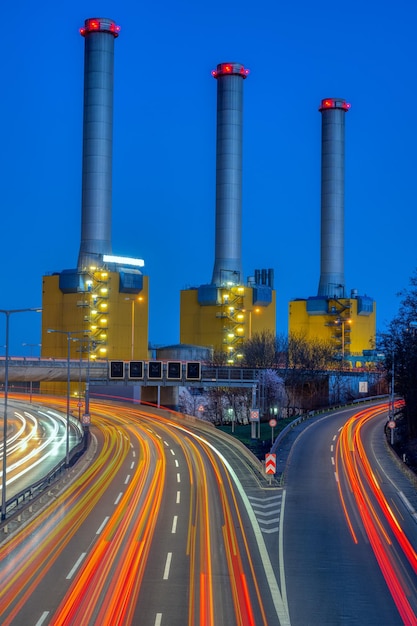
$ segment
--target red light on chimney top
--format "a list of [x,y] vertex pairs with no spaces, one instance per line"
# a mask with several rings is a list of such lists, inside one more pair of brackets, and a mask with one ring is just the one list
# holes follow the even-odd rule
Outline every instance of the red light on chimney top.
[[331,109],[341,109],[347,111],[350,109],[351,105],[344,100],[339,98],[330,98],[326,99],[323,99],[319,108],[320,112],[324,110]]
[[86,19],[84,28],[80,28],[80,34],[84,37],[89,33],[93,32],[97,32],[110,33],[116,38],[118,37],[120,30],[120,26],[116,25],[113,21],[105,19],[100,20],[92,18],[94,19]]
[[237,63],[219,63],[215,71],[214,69],[211,73],[212,75],[216,79],[225,75],[229,76],[233,75],[240,76],[244,79],[248,76],[249,70],[244,68],[241,64]]

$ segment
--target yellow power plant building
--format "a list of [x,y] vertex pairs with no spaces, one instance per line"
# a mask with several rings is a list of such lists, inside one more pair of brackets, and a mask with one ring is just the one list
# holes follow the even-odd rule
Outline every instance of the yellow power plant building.
[[267,277],[265,281],[270,284],[253,284],[249,286],[220,284],[220,285],[206,285],[181,291],[180,339],[181,343],[210,347],[215,351],[226,355],[228,364],[236,365],[243,360],[242,346],[244,342],[255,334],[266,330],[276,334],[276,296],[271,284],[272,270],[264,270],[257,273]]
[[[42,322],[42,344],[41,353],[44,358],[67,358],[70,349],[70,359],[95,360],[145,360],[149,358],[148,345],[148,277],[143,275],[139,270],[128,267],[109,267],[104,264],[100,267],[92,267],[87,271],[69,270],[43,277]],[[41,383],[41,390],[46,393],[64,393],[65,383]],[[71,394],[76,394],[80,385],[74,382],[71,385]]]
[[345,117],[351,106],[343,98],[327,98],[322,100],[319,108],[322,118],[321,177],[321,236],[320,259],[320,278],[317,296],[291,301],[289,305],[289,334],[301,334],[310,339],[318,339],[332,341],[342,360],[348,360],[354,365],[368,361],[366,352],[373,350],[376,331],[376,304],[371,297],[357,295],[357,291],[352,289],[350,298],[346,297],[344,269],[344,175],[345,141]]
[[289,334],[300,334],[308,339],[318,339],[332,343],[342,360],[349,361],[354,365],[361,365],[364,361],[363,356],[366,352],[374,349],[374,342],[376,330],[376,303],[370,298],[366,296],[355,296],[348,298],[329,298],[317,296],[304,299],[297,299],[289,302]]

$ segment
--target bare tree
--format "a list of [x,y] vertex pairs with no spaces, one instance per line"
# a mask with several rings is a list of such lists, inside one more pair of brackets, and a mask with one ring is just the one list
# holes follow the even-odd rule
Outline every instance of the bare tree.
[[256,333],[250,338],[245,341],[243,345],[242,350],[244,357],[244,362],[248,367],[257,368],[266,368],[274,366],[276,363],[276,338],[273,332],[268,330],[265,330],[259,333]]
[[402,298],[398,313],[390,323],[386,332],[378,334],[378,346],[385,354],[385,360],[387,377],[389,380],[394,372],[394,385],[396,393],[401,394],[405,400],[404,414],[406,421],[406,435],[408,439],[417,438],[417,305],[417,269],[410,278],[409,287],[397,294]]
[[336,354],[335,349],[331,342],[315,339],[310,339],[301,333],[291,333],[288,340],[288,349],[284,377],[289,400],[288,407],[289,414],[298,412],[298,409],[310,409],[328,404],[329,394],[329,379],[328,370],[336,364]]

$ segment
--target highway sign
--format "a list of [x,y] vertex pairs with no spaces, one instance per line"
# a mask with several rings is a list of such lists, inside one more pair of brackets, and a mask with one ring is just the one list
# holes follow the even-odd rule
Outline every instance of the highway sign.
[[268,453],[265,457],[265,470],[266,474],[275,474],[276,470],[276,454],[272,453]]

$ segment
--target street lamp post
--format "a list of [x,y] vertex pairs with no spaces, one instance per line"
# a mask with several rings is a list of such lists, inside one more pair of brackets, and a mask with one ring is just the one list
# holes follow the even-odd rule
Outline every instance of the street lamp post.
[[[26,346],[30,348],[30,357],[34,356],[33,355],[32,348],[37,347],[41,347],[42,344],[38,343],[37,344],[31,343],[22,343],[22,346]],[[30,403],[32,403],[33,387],[33,382],[31,377],[30,384]]]
[[125,300],[131,302],[131,359],[133,362],[134,358],[134,354],[135,332],[135,302],[140,302],[143,298],[140,296],[136,298],[130,298],[126,297]]
[[88,331],[83,330],[79,331],[69,331],[54,329],[48,329],[47,332],[50,333],[56,333],[65,334],[67,337],[67,389],[66,412],[66,461],[65,465],[68,469],[69,465],[69,443],[70,421],[70,346],[72,335],[80,334],[84,334]]
[[4,391],[4,407],[3,430],[2,481],[1,517],[1,520],[5,520],[6,516],[6,493],[7,471],[7,415],[8,393],[8,382],[9,348],[9,319],[11,314],[29,312],[41,312],[42,308],[27,308],[23,309],[4,310],[0,309],[0,313],[5,314],[6,318],[5,341],[5,368]]

